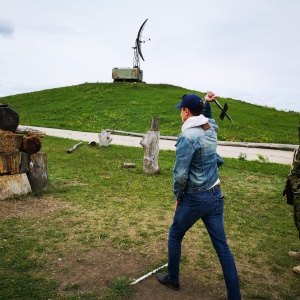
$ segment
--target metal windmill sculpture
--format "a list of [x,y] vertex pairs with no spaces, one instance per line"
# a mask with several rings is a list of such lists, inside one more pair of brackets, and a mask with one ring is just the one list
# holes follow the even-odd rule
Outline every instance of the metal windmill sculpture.
[[112,79],[114,79],[114,82],[143,82],[143,72],[140,68],[140,58],[144,61],[145,61],[141,50],[141,44],[146,42],[150,40],[150,38],[146,38],[142,37],[142,33],[146,24],[148,20],[149,19],[146,19],[141,26],[138,32],[137,36],[135,40],[135,46],[131,48],[133,48],[134,49],[133,68],[113,68],[112,71]]

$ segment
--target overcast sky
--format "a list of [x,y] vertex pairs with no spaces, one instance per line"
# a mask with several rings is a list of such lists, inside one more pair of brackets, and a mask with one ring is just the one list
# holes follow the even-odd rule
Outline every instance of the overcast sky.
[[79,84],[86,82],[112,82],[111,74],[113,67],[133,67],[133,46],[140,26],[148,18],[143,34],[144,39],[152,39],[142,44],[142,51],[145,61],[141,61],[141,68],[144,73],[144,80],[148,83],[165,83],[203,92],[213,90],[217,95],[284,110],[300,111],[300,0],[161,0],[112,0],[0,0],[0,97],[8,95]]

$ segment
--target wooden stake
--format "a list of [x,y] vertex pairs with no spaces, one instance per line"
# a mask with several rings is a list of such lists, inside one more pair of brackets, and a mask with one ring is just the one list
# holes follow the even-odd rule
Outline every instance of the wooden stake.
[[29,167],[28,178],[31,186],[32,192],[37,193],[44,192],[47,188],[48,181],[47,164],[47,157],[45,153],[38,152],[40,153],[32,154],[29,157]]
[[145,173],[151,174],[155,174],[159,173],[160,170],[158,165],[159,147],[159,140],[160,134],[158,130],[158,120],[155,116],[152,120],[152,131],[147,132],[147,133],[143,138],[140,143],[142,146],[144,150],[144,162],[143,169]]

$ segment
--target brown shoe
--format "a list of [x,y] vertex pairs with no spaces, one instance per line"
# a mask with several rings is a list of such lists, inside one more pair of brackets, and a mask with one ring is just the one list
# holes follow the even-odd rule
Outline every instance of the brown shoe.
[[293,272],[299,275],[300,275],[300,265],[297,266],[293,268]]
[[288,254],[289,256],[296,259],[300,259],[300,251],[298,252],[290,251]]

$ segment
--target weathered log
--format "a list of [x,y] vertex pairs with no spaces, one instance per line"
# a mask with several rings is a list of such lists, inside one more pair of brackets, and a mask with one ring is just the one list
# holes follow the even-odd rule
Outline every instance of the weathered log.
[[29,155],[29,165],[28,178],[31,186],[32,192],[36,193],[40,193],[46,190],[47,188],[48,182],[47,161],[47,157],[45,153],[40,152],[38,153]]
[[159,149],[159,142],[160,134],[158,130],[157,132],[158,126],[158,120],[157,118],[153,118],[152,123],[152,129],[156,129],[155,130],[149,131],[143,138],[140,143],[142,146],[144,150],[144,160],[143,169],[145,173],[151,174],[155,174],[159,173],[160,170],[158,165]]
[[10,153],[15,151],[13,150],[19,149],[22,142],[23,136],[19,134],[15,134],[9,131],[1,130],[0,131],[0,153]]
[[101,146],[105,146],[105,147],[109,146],[112,140],[111,136],[110,138],[110,133],[105,130],[102,130],[101,133],[98,134],[99,140],[99,142]]
[[132,136],[143,137],[144,135],[144,134],[132,132],[124,131],[120,130],[116,130],[106,129],[105,131],[109,132],[110,133],[114,133],[124,135],[128,135]]
[[32,154],[39,152],[42,146],[41,142],[39,137],[35,135],[29,135],[25,137],[24,137],[20,146],[20,151],[27,153]]
[[17,134],[22,134],[24,136],[36,136],[40,138],[41,138],[45,137],[46,133],[36,129],[34,129],[30,127],[22,127],[24,126],[20,127],[20,125],[15,132]]
[[122,168],[136,168],[136,164],[134,163],[122,163]]
[[75,151],[78,147],[82,145],[82,142],[75,144],[73,147],[67,150],[67,153],[71,153]]
[[0,153],[0,174],[16,174],[20,172],[20,153],[18,152],[13,152],[11,153]]
[[21,174],[7,175],[0,176],[0,200],[2,200],[13,197],[17,195],[19,195],[26,194],[31,192],[31,188],[27,175],[24,173]]

